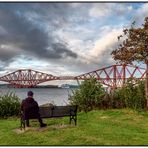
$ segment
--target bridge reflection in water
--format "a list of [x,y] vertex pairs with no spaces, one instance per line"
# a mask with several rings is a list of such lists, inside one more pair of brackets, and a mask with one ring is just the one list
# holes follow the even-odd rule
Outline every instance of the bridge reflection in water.
[[102,68],[86,73],[76,76],[56,76],[49,74],[33,70],[29,69],[21,69],[3,76],[1,78],[0,76],[0,81],[8,82],[10,84],[17,88],[28,88],[33,87],[41,83],[49,81],[58,80],[78,80],[76,81],[89,79],[92,77],[96,78],[99,81],[104,85],[110,88],[113,88],[122,87],[126,81],[130,78],[131,79],[144,79],[146,74],[146,69],[135,66],[129,65],[121,64],[119,65],[114,65],[107,67]]

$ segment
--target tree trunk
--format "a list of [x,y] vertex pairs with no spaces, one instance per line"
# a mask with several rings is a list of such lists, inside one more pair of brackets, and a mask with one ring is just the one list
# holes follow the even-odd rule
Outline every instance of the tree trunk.
[[146,107],[148,110],[148,61],[146,64],[146,75],[145,88],[146,102]]

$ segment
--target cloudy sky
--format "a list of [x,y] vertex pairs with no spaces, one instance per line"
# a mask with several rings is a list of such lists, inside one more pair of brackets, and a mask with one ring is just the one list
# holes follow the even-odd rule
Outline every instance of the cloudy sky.
[[144,19],[148,14],[148,3],[77,3],[70,3],[65,3],[0,3],[0,76],[22,68],[29,68],[58,76],[63,75],[74,75],[74,76],[95,70],[104,67],[115,64],[110,54],[112,50],[117,47],[117,36],[121,34],[124,27],[129,27],[134,20],[136,20],[137,24],[142,24]]

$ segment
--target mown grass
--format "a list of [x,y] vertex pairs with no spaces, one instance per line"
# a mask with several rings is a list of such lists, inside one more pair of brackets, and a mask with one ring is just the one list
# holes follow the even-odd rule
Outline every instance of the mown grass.
[[48,127],[42,130],[38,130],[38,122],[32,121],[31,125],[37,129],[33,130],[31,129],[19,134],[13,131],[20,126],[19,118],[3,119],[0,120],[0,145],[33,145],[31,146],[38,145],[58,145],[63,146],[72,145],[76,146],[87,145],[141,145],[148,145],[148,112],[143,112],[139,113],[132,110],[125,109],[119,110],[94,110],[90,112],[86,113],[82,112],[78,114],[78,126],[70,126],[68,117],[57,119],[48,119],[44,120],[48,125]]

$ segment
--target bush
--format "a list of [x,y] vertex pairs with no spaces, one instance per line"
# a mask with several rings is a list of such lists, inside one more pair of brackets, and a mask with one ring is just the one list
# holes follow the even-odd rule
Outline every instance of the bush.
[[14,93],[10,92],[11,93],[8,93],[2,96],[0,96],[0,117],[4,118],[6,117],[13,116],[17,116],[19,114],[20,108],[20,100]]
[[146,102],[144,87],[144,81],[137,81],[135,84],[130,81],[129,81],[124,89],[124,99],[126,106],[127,107],[137,110],[141,110],[145,108]]
[[134,83],[132,79],[128,81],[123,88],[119,88],[114,91],[113,94],[113,99],[111,100],[116,100],[116,105],[114,105],[118,108],[122,107],[121,108],[125,107],[140,111],[141,110],[143,110],[145,108],[146,102],[144,87],[144,81],[134,81]]
[[118,108],[125,108],[125,107],[140,111],[146,108],[146,101],[144,87],[144,81],[135,81],[132,79],[131,79],[126,83],[124,87],[113,90],[109,92],[105,91],[105,90],[101,84],[100,82],[93,78],[88,80],[83,81],[78,90],[74,91],[72,96],[70,96],[70,104],[74,105],[76,104],[78,105],[80,110],[84,110],[86,112],[91,110],[95,108],[101,109]]
[[102,107],[100,108],[106,109],[119,108],[117,109],[125,107],[124,103],[120,96],[120,93],[118,89],[108,92],[106,92],[106,94],[104,98],[102,103]]
[[73,94],[74,95],[70,96],[70,104],[75,105],[77,104],[78,105],[80,110],[84,110],[86,112],[91,110],[99,106],[100,106],[101,103],[103,99],[105,94],[105,90],[101,84],[100,82],[93,78],[88,80],[83,81],[81,85],[80,84],[80,88],[75,91],[73,91]]

